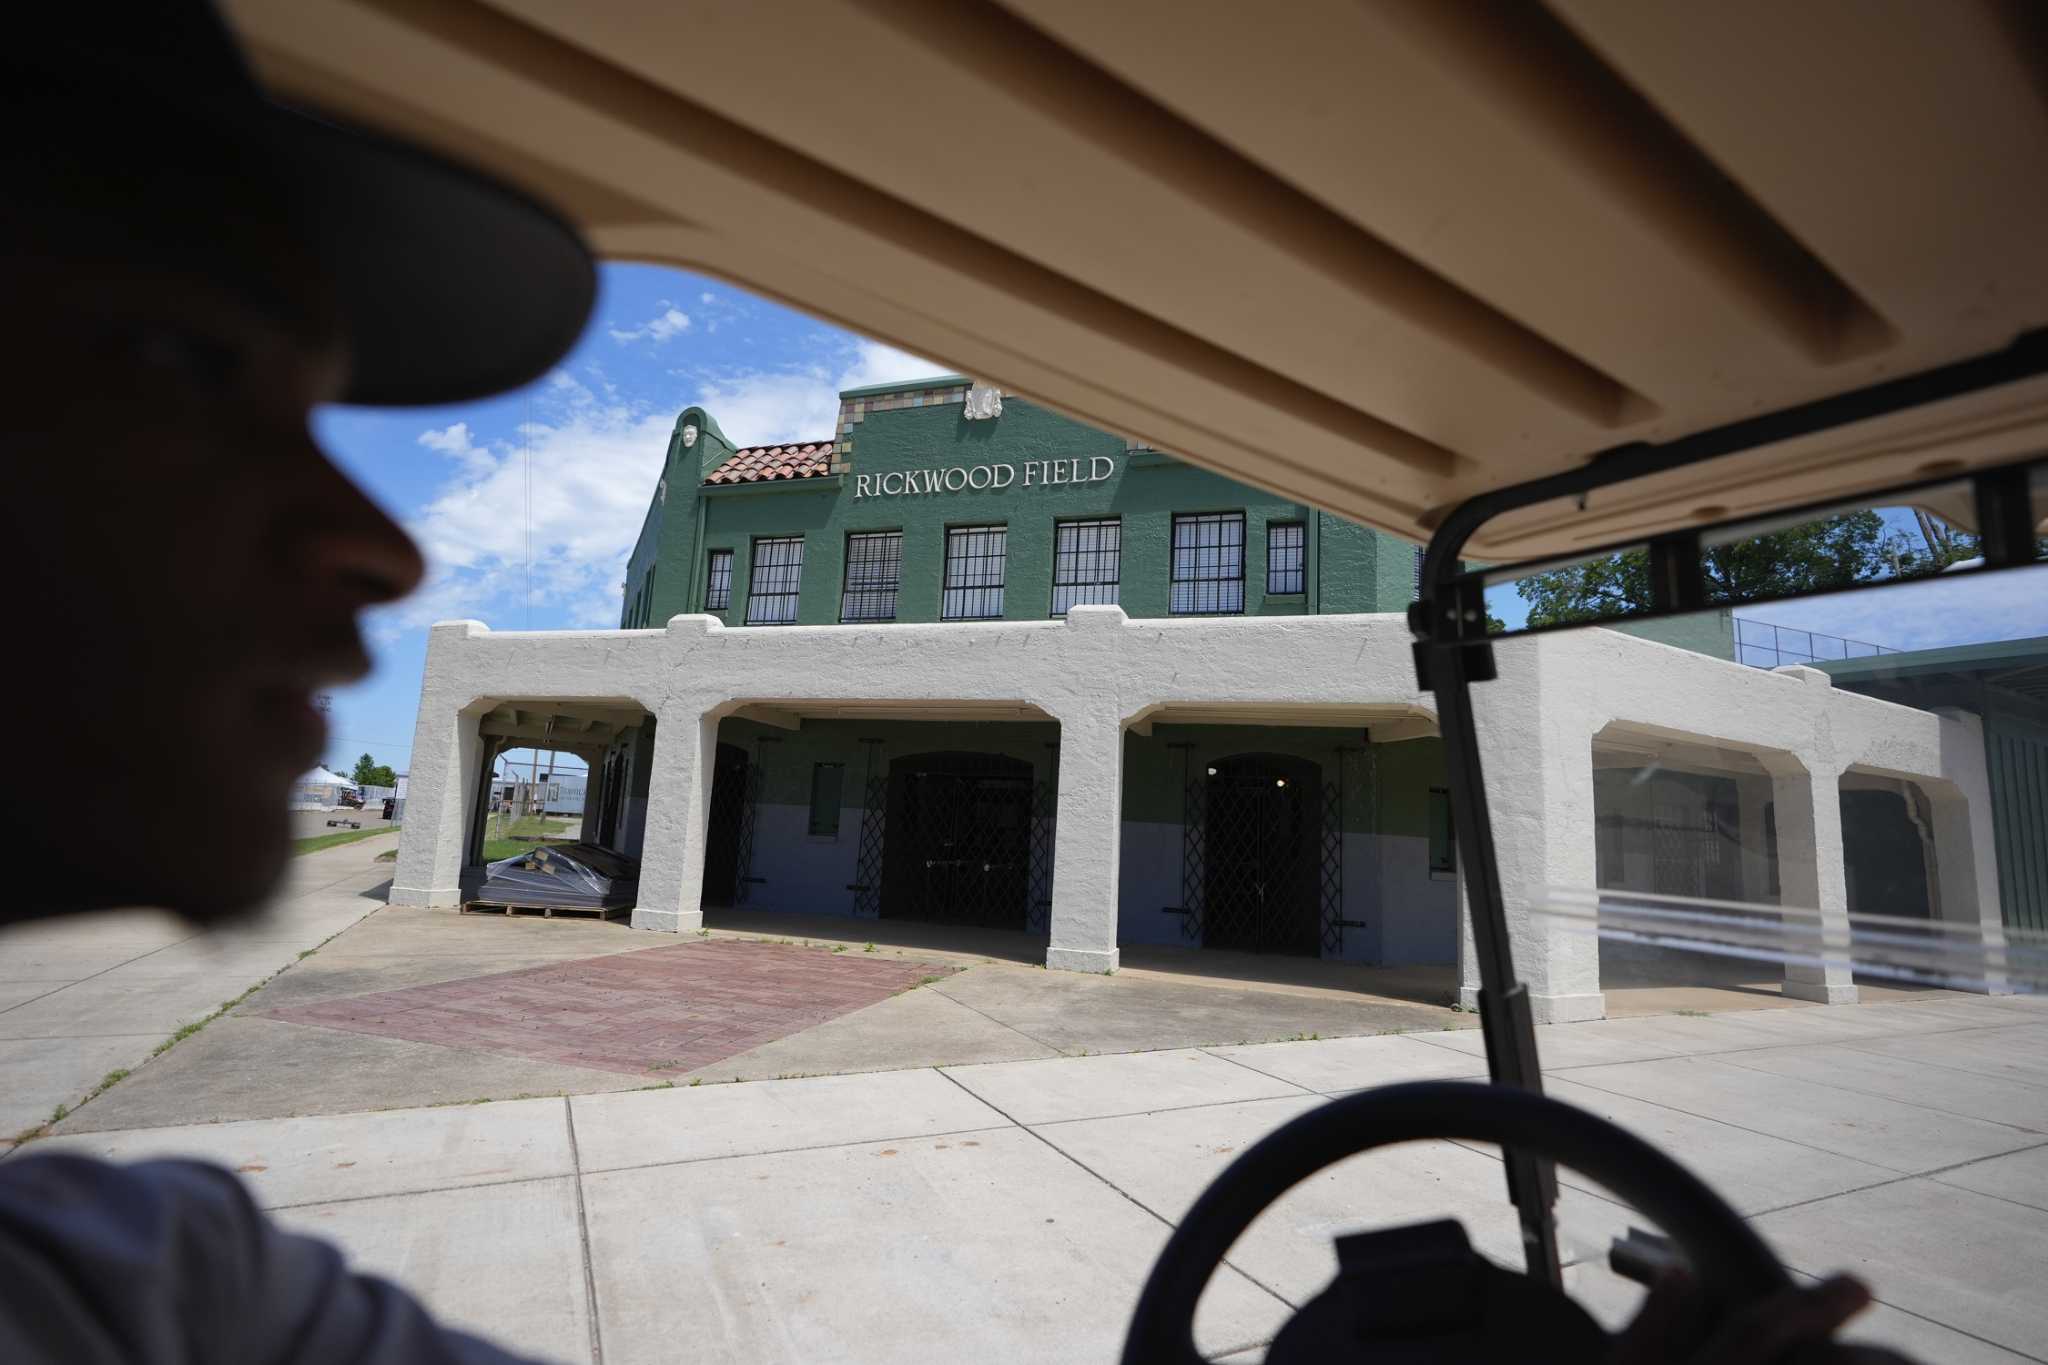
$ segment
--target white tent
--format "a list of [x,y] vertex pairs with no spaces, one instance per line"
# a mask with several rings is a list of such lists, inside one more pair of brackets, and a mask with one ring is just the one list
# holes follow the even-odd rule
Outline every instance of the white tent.
[[357,784],[349,778],[334,772],[323,766],[317,766],[296,780],[294,784],[289,806],[294,810],[331,809],[338,805],[342,792],[357,790]]

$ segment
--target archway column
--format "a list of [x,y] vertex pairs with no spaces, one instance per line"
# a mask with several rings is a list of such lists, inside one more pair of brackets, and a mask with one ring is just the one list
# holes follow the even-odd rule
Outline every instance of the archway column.
[[1932,805],[1938,902],[1943,922],[1968,926],[1982,947],[1985,966],[1984,990],[1995,995],[2013,993],[2003,967],[2006,942],[1999,885],[1994,823],[1981,718],[1966,711],[1945,709],[1936,713],[1942,717],[1942,768],[1948,782],[1924,785]]
[[1831,1004],[1854,1003],[1858,997],[1853,978],[1845,864],[1840,817],[1839,772],[1809,756],[1803,764],[1786,758],[1773,765],[1772,783],[1780,888],[1779,904],[1791,911],[1819,912],[1818,934],[1795,936],[1819,961],[1786,962],[1782,990],[1786,996]]
[[[1544,901],[1553,889],[1583,889],[1597,886],[1593,737],[1600,723],[1584,703],[1584,674],[1570,655],[1571,637],[1560,641],[1539,638],[1502,648],[1500,680],[1476,685],[1472,691],[1488,808],[1516,974],[1527,985],[1536,1022],[1567,1022],[1603,1017],[1606,1005],[1600,982],[1598,938],[1546,913]],[[1453,831],[1459,845],[1460,960],[1461,1004],[1476,1009],[1478,977],[1463,875],[1467,853],[1463,831]]]
[[408,768],[406,812],[389,901],[392,905],[451,907],[461,902],[461,876],[474,823],[481,819],[480,783],[498,751],[498,742],[481,736],[478,718],[486,707],[445,677],[455,671],[449,666],[475,622],[458,621],[435,624],[430,631],[427,668]]
[[1112,701],[1106,700],[1061,715],[1055,845],[1049,944],[1045,961],[1049,968],[1103,973],[1116,971],[1120,961],[1117,944],[1124,736],[1124,719]]
[[721,712],[709,699],[682,694],[671,698],[657,709],[644,833],[638,898],[630,919],[633,928],[693,934],[703,927],[702,898],[706,838]]

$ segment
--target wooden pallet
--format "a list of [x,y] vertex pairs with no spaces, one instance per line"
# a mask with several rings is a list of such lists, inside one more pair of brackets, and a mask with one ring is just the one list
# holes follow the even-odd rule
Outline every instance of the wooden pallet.
[[531,905],[481,901],[472,901],[462,904],[461,914],[500,914],[508,917],[533,916],[546,918],[563,917],[579,917],[605,920],[630,916],[629,907],[579,907]]

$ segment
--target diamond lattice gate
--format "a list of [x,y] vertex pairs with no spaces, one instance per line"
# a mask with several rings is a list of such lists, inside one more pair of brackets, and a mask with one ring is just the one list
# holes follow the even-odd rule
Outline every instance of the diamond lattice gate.
[[887,781],[879,777],[869,777],[865,784],[862,819],[856,858],[856,880],[846,888],[853,893],[853,912],[856,917],[877,918],[880,914],[884,870],[883,856],[886,825]]
[[1257,755],[1217,762],[1185,788],[1182,866],[1184,933],[1207,947],[1320,956],[1328,936],[1341,933],[1341,829],[1334,838],[1325,823],[1325,804],[1335,806],[1314,763],[1282,756]]
[[[886,815],[887,838],[882,849],[882,895],[878,911],[883,917],[1020,930],[1032,925],[1035,886],[1050,901],[1050,827],[1040,814],[1040,802],[1029,764],[992,755],[944,755],[925,760],[898,760],[892,764]],[[1045,831],[1034,860],[1034,833]]]

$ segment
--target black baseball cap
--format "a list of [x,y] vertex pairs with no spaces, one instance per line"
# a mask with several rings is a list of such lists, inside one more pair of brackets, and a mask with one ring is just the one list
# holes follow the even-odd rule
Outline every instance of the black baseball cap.
[[[592,310],[597,281],[592,255],[572,226],[536,199],[487,176],[401,142],[271,99],[258,86],[225,24],[206,0],[145,0],[118,6],[36,5],[10,21],[6,53],[0,56],[0,101],[10,108],[10,157],[60,154],[91,159],[95,149],[119,148],[117,177],[164,157],[240,183],[261,184],[264,198],[277,201],[331,280],[352,351],[353,374],[344,402],[397,407],[466,401],[513,389],[544,374],[578,339]],[[131,225],[141,241],[152,228],[147,221]]]

